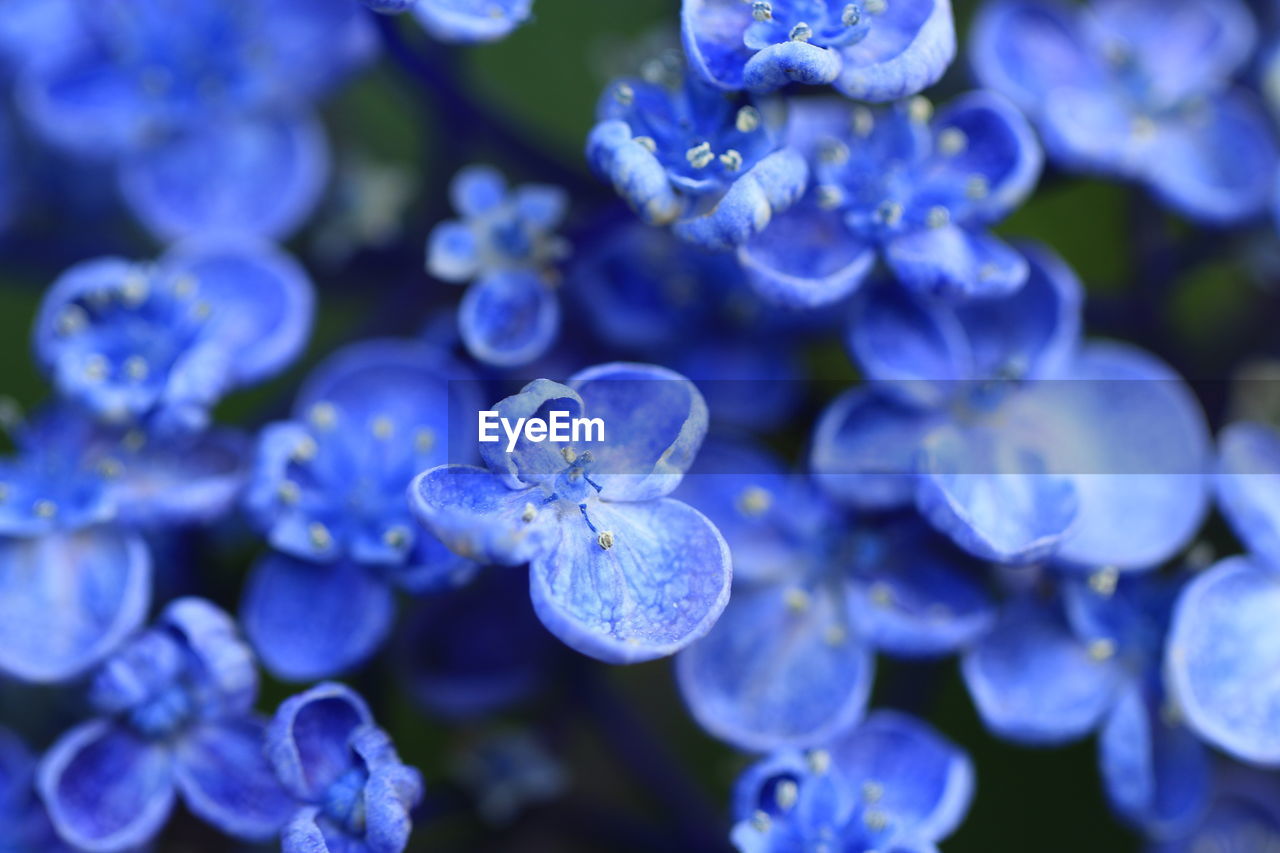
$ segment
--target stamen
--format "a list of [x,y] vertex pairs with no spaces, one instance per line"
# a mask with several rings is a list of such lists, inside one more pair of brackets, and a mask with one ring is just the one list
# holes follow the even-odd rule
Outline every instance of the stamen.
[[131,307],[136,307],[146,301],[149,294],[149,285],[146,277],[139,272],[132,272],[126,276],[121,288],[122,302]]
[[752,14],[754,19],[759,22],[765,22],[773,19],[771,3],[763,0],[756,0],[753,4]]
[[883,798],[884,792],[883,785],[877,781],[873,780],[869,780],[862,783],[861,792],[864,801],[868,803],[874,803],[878,802]]
[[394,549],[400,550],[406,548],[409,542],[409,531],[403,526],[398,525],[387,528],[384,532],[383,540],[386,545]]
[[1091,659],[1098,662],[1103,662],[1110,659],[1116,655],[1116,648],[1114,642],[1109,639],[1102,638],[1090,642],[1088,649],[1088,654]]
[[810,751],[806,754],[806,758],[810,771],[816,775],[823,775],[829,771],[831,760],[830,753],[822,749],[815,749]]
[[852,127],[855,134],[861,138],[866,138],[873,132],[875,125],[875,117],[873,111],[869,108],[865,106],[858,106],[853,109],[852,116]]
[[289,480],[284,480],[278,485],[277,493],[279,500],[286,505],[293,505],[299,502],[301,495],[300,487],[296,482]]
[[744,133],[750,133],[757,129],[761,123],[761,116],[758,109],[753,106],[747,105],[739,109],[735,119],[735,126],[738,131]]
[[853,3],[849,3],[844,8],[842,12],[841,19],[842,24],[846,27],[852,27],[857,26],[861,19],[861,12],[857,5]]
[[734,149],[728,149],[725,153],[721,154],[719,158],[720,162],[728,169],[735,172],[740,170],[744,162],[741,153]]
[[789,39],[792,41],[808,43],[813,36],[813,31],[810,25],[805,22],[799,22],[790,30]]
[[869,596],[873,604],[879,607],[883,608],[891,606],[893,599],[893,592],[891,587],[886,583],[878,580],[869,587]]
[[319,429],[324,430],[330,429],[336,424],[337,418],[337,409],[333,404],[326,402],[318,402],[311,407],[308,414],[308,418],[312,425]]
[[332,537],[330,531],[323,523],[316,521],[309,524],[307,529],[309,538],[313,547],[323,550],[328,550],[332,544]]
[[106,358],[100,354],[90,354],[86,360],[84,370],[85,377],[89,380],[95,382],[101,381],[106,378],[109,372],[109,364]]
[[825,628],[823,632],[823,639],[826,644],[830,646],[837,647],[844,644],[847,638],[847,631],[843,626],[837,625],[830,625]]
[[752,826],[759,832],[764,833],[769,831],[771,827],[771,820],[769,815],[763,811],[757,811],[752,814],[751,822]]
[[869,13],[875,15],[883,14],[887,9],[888,4],[886,0],[865,0],[864,9]]
[[429,428],[424,427],[415,431],[414,438],[414,444],[416,452],[425,454],[431,451],[434,447],[436,443],[436,437],[434,431]]
[[896,201],[886,200],[877,208],[877,216],[882,223],[890,227],[896,227],[902,220],[904,213],[904,209],[902,205]]
[[42,499],[36,501],[32,508],[33,513],[38,517],[44,519],[51,519],[56,515],[58,510],[57,506],[52,500]]
[[613,547],[615,539],[614,534],[610,531],[601,531],[598,535],[597,539],[598,543],[602,549],[607,550],[611,549]]
[[384,416],[379,416],[372,421],[371,428],[374,437],[379,440],[386,440],[390,439],[394,432],[394,423],[388,418]]
[[1157,127],[1155,122],[1151,117],[1140,115],[1133,118],[1131,124],[1131,135],[1135,138],[1141,140],[1150,140],[1156,135]]
[[652,153],[656,153],[657,148],[655,140],[649,136],[638,136],[633,137],[633,141],[649,152]]
[[838,166],[847,163],[850,157],[849,147],[842,141],[835,139],[826,139],[821,143],[819,156],[823,162]]
[[930,208],[926,216],[926,225],[931,228],[937,229],[945,226],[950,223],[951,218],[949,210],[942,206],[935,206]]
[[809,594],[803,589],[796,587],[790,587],[784,593],[784,600],[788,609],[796,613],[801,613],[808,610],[811,602]]
[[844,201],[844,193],[838,186],[830,185],[819,185],[815,190],[816,196],[816,200],[820,208],[827,210],[832,210],[841,206]]
[[174,282],[173,291],[176,296],[184,299],[192,297],[196,292],[198,288],[198,281],[196,277],[188,272],[179,276]]
[[799,796],[799,791],[798,786],[795,781],[788,779],[779,781],[775,788],[774,798],[779,808],[783,811],[788,811],[795,806]]
[[0,482],[0,504],[5,503],[9,499],[10,489],[7,483]]
[[867,828],[875,832],[881,832],[889,825],[889,817],[887,813],[879,809],[869,809],[863,813],[863,821]]
[[69,305],[59,313],[56,323],[56,332],[62,336],[70,336],[78,333],[86,328],[89,322],[88,314],[80,305]]
[[974,200],[980,200],[986,197],[990,192],[988,179],[984,176],[979,174],[974,174],[967,179],[965,189],[965,193],[968,198]]
[[743,515],[749,517],[759,517],[769,510],[772,505],[773,497],[769,491],[759,486],[750,486],[741,493],[736,502],[737,509]]
[[625,106],[631,105],[634,101],[635,94],[634,90],[631,86],[624,83],[617,86],[614,90],[613,96],[617,102]]
[[526,523],[531,523],[535,518],[537,514],[537,509],[532,503],[526,502],[521,513],[521,520]]
[[145,433],[138,429],[130,429],[123,437],[121,443],[126,450],[131,453],[136,453],[144,447],[147,439]]
[[1091,590],[1103,598],[1112,596],[1116,589],[1120,574],[1118,568],[1111,566],[1099,569],[1090,575],[1088,581]]
[[911,98],[908,102],[908,114],[911,120],[920,123],[927,123],[932,116],[933,112],[933,106],[931,101],[923,95],[918,95]]
[[938,136],[938,149],[945,156],[955,156],[966,150],[968,143],[967,135],[960,128],[950,127],[941,131]]
[[304,436],[295,444],[290,457],[296,462],[303,463],[314,459],[318,452],[318,444],[311,436]]
[[705,141],[688,149],[686,153],[686,159],[694,169],[703,169],[715,158],[709,142]]
[[146,379],[149,373],[149,368],[148,364],[144,358],[138,355],[134,355],[127,358],[123,365],[126,375],[135,382],[140,382]]
[[571,465],[577,460],[577,455],[571,446],[565,446],[561,448],[561,454],[566,463]]
[[103,478],[110,479],[115,479],[121,476],[124,471],[124,466],[119,460],[112,457],[106,457],[99,461],[97,468],[98,472]]

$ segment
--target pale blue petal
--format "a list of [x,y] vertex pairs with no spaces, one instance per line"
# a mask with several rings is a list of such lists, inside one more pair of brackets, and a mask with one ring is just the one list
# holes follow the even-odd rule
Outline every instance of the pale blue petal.
[[739,246],[764,230],[775,215],[787,209],[803,195],[808,182],[809,172],[807,163],[797,151],[785,147],[767,156],[734,182],[709,212],[676,221],[672,231],[682,240],[710,250],[729,250]]
[[452,206],[462,216],[468,218],[478,218],[494,211],[504,203],[508,190],[507,183],[501,172],[493,166],[485,165],[469,165],[459,170],[449,185],[449,195]]
[[1220,455],[1216,479],[1217,495],[1221,508],[1232,528],[1250,552],[1268,565],[1280,569],[1280,436],[1271,427],[1257,423],[1242,422],[1230,425],[1222,433],[1219,440]]
[[541,506],[543,491],[532,489],[517,491],[508,488],[497,474],[471,466],[441,466],[420,474],[409,487],[410,505],[417,518],[454,552],[482,563],[517,565],[528,561],[541,550],[548,536],[554,536],[555,509]]
[[890,101],[918,93],[938,80],[956,55],[956,38],[950,0],[924,0],[920,2],[890,2],[885,12],[876,17],[866,38],[843,50],[843,68],[835,83],[836,88],[851,98],[872,101]]
[[995,0],[984,4],[973,26],[969,41],[969,60],[981,84],[1011,97],[1021,108],[1033,114],[1039,111],[1048,92],[1065,85],[1084,86],[1098,85],[1104,78],[1103,66],[1095,56],[1074,8],[1060,3],[1041,0]]
[[902,284],[923,295],[953,299],[1004,296],[1023,286],[1029,273],[1028,262],[1019,252],[991,234],[948,224],[940,227],[912,230],[891,239],[885,249],[885,260],[895,276]]
[[743,84],[753,91],[769,91],[792,83],[823,85],[833,82],[839,76],[843,63],[842,55],[835,49],[822,47],[805,42],[794,40],[768,46],[752,55],[743,68]]
[[476,233],[468,223],[455,220],[448,220],[437,225],[428,237],[426,268],[429,274],[440,280],[451,283],[463,283],[474,279],[482,269],[478,239]]
[[691,69],[707,82],[720,88],[737,90],[744,88],[743,71],[754,52],[743,43],[743,36],[753,20],[751,5],[740,0],[683,0],[681,12],[681,28],[683,44]]
[[663,166],[656,156],[634,138],[630,127],[622,120],[613,119],[604,121],[595,126],[588,136],[586,151],[588,160],[597,174],[610,182],[615,190],[644,222],[653,225],[666,225],[675,221],[683,211],[683,205]]
[[507,35],[529,18],[533,0],[419,0],[412,11],[426,30],[435,37],[443,41],[469,43],[496,41]]
[[816,204],[803,201],[775,218],[767,229],[738,248],[738,258],[753,288],[764,299],[777,304],[797,308],[816,308],[839,301],[859,287],[876,261],[874,247],[852,236],[838,215],[818,208]]
[[502,367],[512,367],[528,363],[544,354],[551,345],[559,330],[561,313],[558,299],[547,283],[533,272],[525,270],[510,270],[488,274],[468,288],[459,307],[458,319],[460,335],[470,354],[481,362]]
[[[492,431],[500,436],[497,441],[479,443],[481,456],[492,471],[499,473],[510,488],[521,489],[530,485],[547,484],[567,466],[560,446],[553,441],[532,442],[521,431],[513,447],[504,429],[496,428]],[[536,417],[547,421],[551,412],[562,411],[575,418],[583,415],[583,402],[575,390],[565,385],[546,379],[537,379],[527,385],[518,393],[499,401],[491,410],[514,427],[522,420]]]

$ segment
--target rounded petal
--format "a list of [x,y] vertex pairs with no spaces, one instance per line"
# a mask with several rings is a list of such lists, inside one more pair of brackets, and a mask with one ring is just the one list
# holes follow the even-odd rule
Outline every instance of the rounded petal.
[[1280,696],[1274,675],[1280,665],[1280,636],[1274,628],[1280,618],[1280,576],[1245,558],[1235,557],[1223,561],[1191,580],[1176,605],[1166,647],[1166,675],[1170,691],[1191,728],[1204,740],[1248,762],[1271,765],[1280,764]]
[[338,778],[353,765],[352,741],[358,731],[373,724],[373,719],[364,699],[343,684],[324,682],[288,699],[280,705],[268,727],[264,749],[266,757],[283,786],[299,800],[316,802]]
[[237,233],[281,240],[291,234],[310,216],[320,199],[329,174],[329,154],[324,132],[314,117],[307,115],[295,117],[223,121],[181,134],[163,144],[146,148],[126,160],[119,175],[125,201],[146,227],[159,238],[168,241],[214,232]]
[[645,223],[653,225],[666,225],[675,221],[683,211],[683,205],[662,164],[654,154],[633,136],[631,129],[625,121],[611,118],[596,125],[588,136],[586,151],[587,158],[595,172],[612,184],[615,190]]
[[1044,96],[1051,90],[1066,85],[1087,85],[1101,80],[1103,72],[1084,33],[1075,9],[1065,4],[1040,0],[994,0],[983,5],[973,26],[969,39],[969,59],[981,84],[1012,98],[1022,109],[1034,114],[1041,108]]
[[477,276],[481,270],[480,249],[476,233],[468,223],[451,220],[440,223],[434,228],[428,237],[426,268],[429,274],[445,282],[458,283],[469,281]]
[[1259,217],[1270,209],[1272,194],[1269,182],[1257,180],[1257,176],[1274,172],[1280,160],[1272,125],[1260,103],[1243,90],[1208,99],[1202,109],[1192,112],[1180,121],[1171,121],[1162,125],[1153,144],[1152,157],[1146,161],[1145,179],[1164,202],[1194,220],[1210,224],[1228,225]]
[[1125,689],[1103,725],[1099,738],[1100,766],[1108,796],[1113,806],[1121,815],[1154,838],[1180,837],[1194,827],[1208,808],[1212,789],[1210,753],[1204,745],[1180,723],[1170,721],[1146,700],[1140,687],[1135,684]]
[[30,63],[18,80],[17,93],[18,103],[26,118],[45,139],[74,152],[102,157],[126,151],[142,142],[158,118],[155,102],[146,95],[139,76],[91,51],[74,50],[49,65]]
[[875,248],[852,237],[838,216],[804,201],[776,217],[768,228],[738,248],[737,255],[751,285],[762,298],[770,302],[793,308],[815,308],[837,302],[856,290],[870,271],[875,261]]
[[803,195],[808,183],[809,172],[807,163],[800,153],[790,148],[785,148],[768,155],[732,184],[722,198],[706,213],[677,221],[672,230],[682,240],[710,250],[724,251],[736,248],[764,230],[775,215],[789,208]]
[[746,63],[743,72],[743,82],[746,87],[755,91],[768,91],[793,83],[823,85],[833,82],[839,76],[843,63],[841,54],[837,50],[818,46],[806,42],[794,40],[768,46],[754,53]]
[[1039,605],[1022,603],[1009,606],[991,632],[962,657],[962,673],[970,694],[986,726],[998,736],[1026,744],[1056,744],[1080,738],[1094,729],[1114,702],[1123,674],[1115,659],[1098,659],[1090,655],[1088,647],[1075,638],[1058,615]]
[[507,182],[501,172],[493,166],[482,164],[474,164],[461,168],[450,183],[449,192],[450,200],[455,210],[464,217],[471,218],[481,217],[494,211],[503,204],[507,196],[508,190]]
[[62,838],[79,849],[99,853],[115,853],[147,844],[158,832],[168,818],[174,800],[173,759],[166,745],[147,740],[129,729],[107,720],[93,720],[68,732],[45,755],[38,770],[37,787],[56,830]]
[[71,533],[60,533],[33,539],[0,539],[0,671],[18,679],[39,682],[61,681],[77,676],[102,659],[143,622],[149,603],[152,565],[145,543],[136,535],[109,528],[92,528]]
[[180,739],[175,750],[175,777],[187,806],[206,822],[237,838],[262,841],[274,839],[298,806],[280,785],[264,757],[265,725],[252,717],[208,723],[197,727]]
[[543,492],[528,490],[516,491],[507,487],[499,476],[487,470],[469,466],[441,466],[425,472],[413,480],[408,489],[410,506],[418,520],[454,552],[482,563],[517,565],[528,561],[541,550],[547,538],[554,535],[554,509],[540,507]]
[[[919,400],[934,404],[943,402],[953,394],[956,380],[974,378],[970,345],[954,313],[942,304],[888,283],[867,288],[855,301],[846,337],[849,350],[862,372],[873,381],[892,383],[888,390],[906,400]],[[982,308],[1002,304],[991,300],[982,300]]]
[[555,339],[560,326],[560,308],[558,299],[547,283],[534,273],[526,270],[511,270],[488,274],[468,288],[459,307],[458,320],[460,335],[470,354],[481,362],[502,367],[512,367],[528,363],[544,354]]
[[532,0],[430,0],[430,2],[418,2],[413,8],[413,13],[431,35],[443,41],[469,43],[496,41],[504,37],[527,20],[531,13]]
[[240,383],[258,382],[282,370],[303,351],[311,330],[314,311],[315,292],[307,273],[294,259],[273,246],[255,240],[227,237],[195,239],[175,246],[160,261],[175,277],[190,276],[197,280],[199,297],[211,307],[207,338],[215,338],[220,349],[232,355],[230,368]]
[[1232,528],[1250,552],[1268,565],[1280,568],[1280,434],[1270,427],[1262,424],[1242,422],[1230,425],[1222,433],[1219,440],[1220,452],[1218,468],[1215,482],[1219,504]]
[[1029,273],[1028,262],[1019,252],[989,233],[948,225],[909,231],[891,239],[885,249],[885,259],[896,278],[905,286],[924,295],[952,299],[1005,296],[1023,286]]
[[823,744],[858,721],[865,711],[874,676],[874,658],[859,637],[850,634],[849,624],[857,624],[843,608],[839,597],[819,589],[810,594],[778,583],[756,588],[736,588],[728,607],[708,635],[681,652],[676,659],[676,674],[681,693],[695,719],[708,732],[744,750],[757,751]]
[[964,187],[978,175],[985,181],[986,192],[980,200],[968,200],[962,208],[963,213],[985,223],[995,222],[1020,205],[1033,192],[1041,173],[1044,158],[1042,149],[1031,126],[1021,112],[1002,96],[990,91],[979,90],[957,97],[938,113],[932,124],[938,133],[955,130],[964,134],[965,146],[960,152],[942,157],[941,163],[949,178]]
[[[558,539],[531,560],[531,598],[543,623],[566,643],[581,652],[610,663],[633,663],[670,655],[707,633],[728,603],[732,569],[728,547],[714,526],[696,510],[676,500],[666,499],[626,504],[592,503],[587,512],[599,533],[593,532],[575,510],[558,525]],[[612,535],[608,548],[600,542],[605,531]]]
[[908,837],[928,841],[941,840],[955,831],[967,813],[974,794],[974,769],[967,753],[923,722],[908,715],[892,711],[877,711],[868,716],[864,723],[830,746],[831,762],[850,779],[874,781],[879,787],[880,795],[875,807],[891,816]]
[[1004,413],[1024,440],[1037,446],[1051,473],[1070,478],[1078,495],[1078,519],[1056,554],[1059,560],[1088,570],[1107,565],[1127,569],[1152,567],[1172,557],[1195,536],[1207,511],[1211,446],[1205,416],[1191,389],[1166,365],[1142,350],[1117,344],[1087,345],[1071,368],[1068,381],[1033,383]]
[[325,565],[304,562],[279,554],[271,554],[256,565],[246,585],[242,607],[243,626],[265,667],[278,677],[294,681],[312,681],[344,672],[361,664],[380,646],[389,632],[394,614],[394,599],[389,584],[365,566],[344,562]]
[[122,475],[107,482],[107,490],[118,509],[117,518],[121,523],[147,526],[211,522],[226,515],[232,508],[246,479],[249,441],[244,434],[231,430],[213,429],[194,436],[176,436],[170,440],[152,440],[119,460],[124,467]]
[[876,17],[866,38],[842,50],[843,68],[833,85],[850,98],[870,101],[890,101],[920,92],[940,78],[955,56],[956,38],[950,0],[920,0],[916,2],[889,3],[886,11]]
[[734,90],[744,88],[744,69],[754,52],[743,43],[743,36],[753,20],[750,5],[736,0],[683,0],[681,11],[681,29],[683,45],[691,69],[708,83],[721,88]]
[[654,365],[615,362],[591,367],[572,376],[567,384],[581,397],[584,416],[602,420],[604,441],[591,444],[592,463],[589,472],[601,487],[600,498],[610,501],[642,501],[664,496],[674,490],[699,451],[708,427],[708,408],[696,385],[679,373]]
[[[522,431],[512,444],[510,436],[500,436],[494,441],[480,441],[480,454],[490,469],[500,475],[510,489],[521,489],[529,485],[546,484],[565,468],[566,462],[560,444],[549,441],[537,442],[529,440]],[[527,384],[517,393],[498,402],[493,409],[501,420],[517,425],[522,419],[535,418],[548,420],[552,412],[565,411],[571,418],[583,415],[583,402],[575,390],[563,384],[546,379],[538,379]],[[494,427],[493,434],[502,432]]]

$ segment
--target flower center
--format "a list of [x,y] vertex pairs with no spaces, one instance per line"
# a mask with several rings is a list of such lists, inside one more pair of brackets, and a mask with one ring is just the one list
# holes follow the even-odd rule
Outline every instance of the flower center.
[[858,0],[851,2],[844,0],[743,0],[751,6],[753,21],[746,30],[743,41],[747,48],[758,51],[773,45],[793,41],[811,43],[818,47],[837,48],[854,44],[865,38],[870,30],[873,18],[887,10],[886,0]]

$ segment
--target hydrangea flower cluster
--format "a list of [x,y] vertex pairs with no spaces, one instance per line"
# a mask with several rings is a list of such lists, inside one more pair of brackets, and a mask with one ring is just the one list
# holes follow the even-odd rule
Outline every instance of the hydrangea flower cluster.
[[[1276,21],[1239,0],[767,0],[680,0],[639,37],[639,3],[563,14],[549,1],[460,0],[8,0],[0,17],[0,219],[0,327],[12,317],[31,335],[6,326],[0,469],[0,851],[281,850],[285,853],[399,853],[410,849],[735,850],[750,853],[1139,849],[1160,853],[1280,850],[1280,396],[1272,392],[1276,278],[1280,99]],[[1014,785],[995,741],[1042,750],[1090,740],[1097,754],[1070,772],[1072,838],[1042,829],[1062,809],[1045,755],[1027,754]]]

